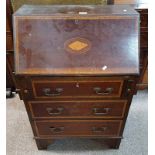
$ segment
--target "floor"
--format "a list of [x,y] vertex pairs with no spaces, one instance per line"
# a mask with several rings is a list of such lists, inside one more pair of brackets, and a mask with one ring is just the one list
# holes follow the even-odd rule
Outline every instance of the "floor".
[[137,95],[134,96],[124,132],[124,138],[121,143],[120,148],[117,150],[109,149],[96,141],[91,140],[87,139],[64,139],[57,141],[52,145],[49,146],[47,150],[43,151],[38,151],[34,140],[30,124],[29,123],[28,118],[23,102],[19,98],[17,94],[14,98],[6,99],[7,113],[7,155],[104,155],[147,155],[147,145],[148,147],[147,132],[148,107],[147,105],[148,101],[147,100],[148,94],[147,89],[143,91],[139,91]]

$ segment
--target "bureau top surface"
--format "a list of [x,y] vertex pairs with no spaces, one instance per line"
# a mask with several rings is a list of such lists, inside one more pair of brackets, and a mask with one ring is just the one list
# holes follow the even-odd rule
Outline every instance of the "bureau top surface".
[[127,15],[137,15],[137,12],[131,7],[127,5],[23,5],[22,7],[17,10],[14,14],[16,16],[49,16],[47,15],[54,16],[73,16],[77,17],[77,15],[81,16],[83,15],[87,16],[98,15],[111,16],[122,15],[120,16]]
[[139,74],[139,14],[129,6],[125,5],[93,6],[92,5],[86,6],[76,6],[70,5],[56,6],[58,5],[50,6],[35,6],[23,5],[14,15],[14,37],[15,59],[16,74],[32,74],[65,75],[109,75]]

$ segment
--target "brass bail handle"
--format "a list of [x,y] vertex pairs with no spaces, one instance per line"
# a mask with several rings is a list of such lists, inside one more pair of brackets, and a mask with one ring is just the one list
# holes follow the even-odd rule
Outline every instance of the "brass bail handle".
[[95,87],[94,90],[96,94],[101,95],[108,95],[112,93],[114,89],[110,87],[109,87],[104,90],[101,90],[103,89],[99,87]]
[[45,96],[57,96],[61,95],[62,91],[63,93],[63,88],[57,88],[52,92],[51,88],[44,88],[43,91]]

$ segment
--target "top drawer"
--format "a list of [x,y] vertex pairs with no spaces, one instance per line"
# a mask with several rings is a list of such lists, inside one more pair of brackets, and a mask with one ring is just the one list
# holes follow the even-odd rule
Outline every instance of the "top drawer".
[[116,97],[120,97],[122,92],[123,82],[123,80],[119,79],[113,79],[93,78],[91,79],[79,79],[67,80],[69,79],[63,80],[55,80],[57,79],[51,80],[53,79],[45,80],[32,80],[32,84],[33,92],[35,98],[71,98],[75,97],[82,98],[89,98],[87,97],[98,98]]

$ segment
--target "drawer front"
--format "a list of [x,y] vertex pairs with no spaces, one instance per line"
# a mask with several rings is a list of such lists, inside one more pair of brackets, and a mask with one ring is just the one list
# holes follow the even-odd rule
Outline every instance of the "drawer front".
[[45,119],[50,118],[93,118],[123,118],[125,112],[127,101],[125,100],[115,100],[111,101],[107,100],[101,101],[39,101],[32,101],[28,102],[31,112],[33,118],[41,118]]
[[114,121],[113,119],[112,121],[108,120],[105,121],[101,120],[94,121],[92,120],[86,121],[88,120],[75,120],[55,121],[49,120],[51,121],[35,121],[35,125],[38,136],[77,136],[118,136],[120,132],[122,121],[116,120]]
[[102,98],[113,97],[120,97],[122,92],[123,82],[123,80],[116,80],[112,81],[108,80],[102,80],[94,81],[96,80],[88,81],[56,81],[52,80],[50,81],[32,81],[32,85],[34,97],[37,98],[66,98],[83,97],[87,98],[94,97]]

